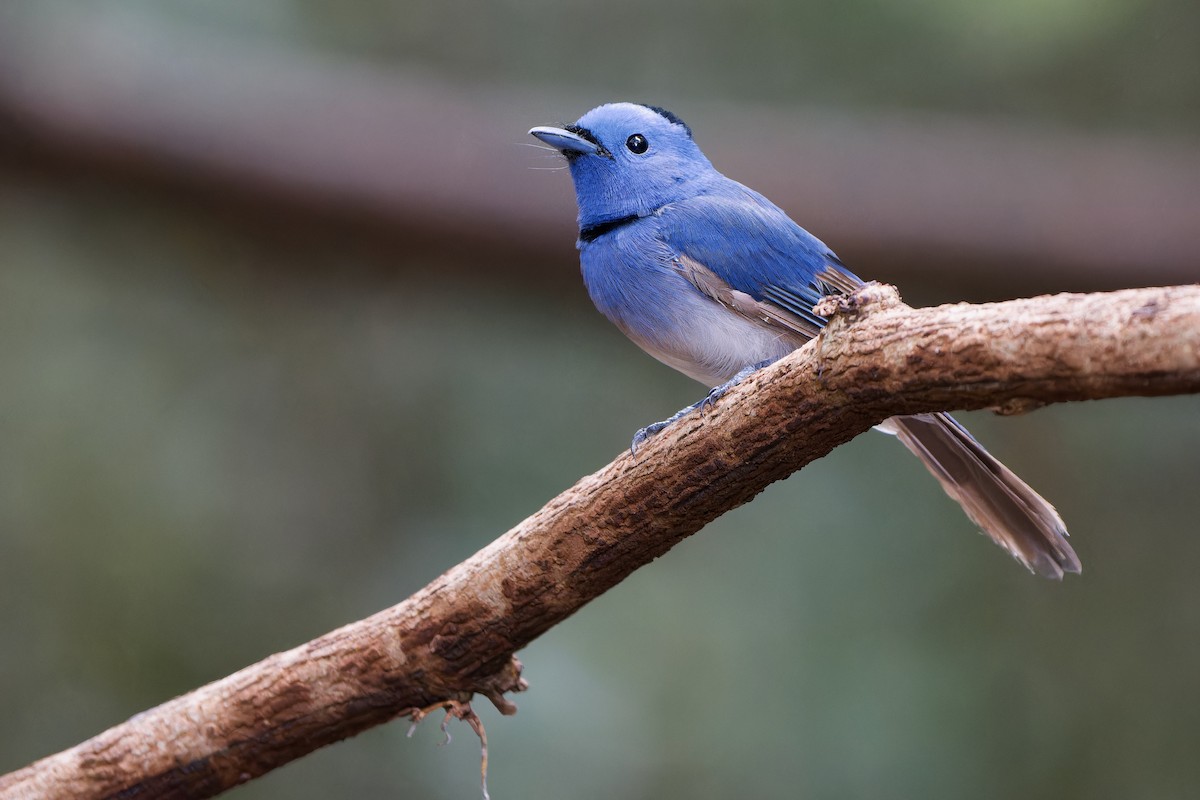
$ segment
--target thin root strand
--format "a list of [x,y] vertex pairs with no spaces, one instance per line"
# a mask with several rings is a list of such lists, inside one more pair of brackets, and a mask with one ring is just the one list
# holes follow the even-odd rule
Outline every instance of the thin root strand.
[[468,702],[446,699],[422,708],[414,708],[405,713],[413,720],[406,735],[410,739],[420,722],[436,710],[441,709],[445,711],[445,716],[439,727],[446,737],[438,746],[448,745],[452,740],[448,727],[450,719],[458,719],[467,723],[479,738],[481,747],[481,760],[480,775],[483,800],[491,800],[487,787],[488,749],[486,732],[482,721]]

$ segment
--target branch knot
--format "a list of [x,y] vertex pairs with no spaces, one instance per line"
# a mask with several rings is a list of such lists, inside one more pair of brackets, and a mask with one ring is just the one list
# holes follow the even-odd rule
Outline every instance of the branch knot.
[[849,295],[835,294],[825,296],[813,306],[813,312],[819,316],[829,319],[842,315],[854,316],[892,309],[903,305],[899,292],[894,286],[873,281],[867,283]]

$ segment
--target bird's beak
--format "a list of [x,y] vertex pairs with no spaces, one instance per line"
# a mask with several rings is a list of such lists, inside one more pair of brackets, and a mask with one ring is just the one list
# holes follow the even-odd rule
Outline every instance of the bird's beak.
[[561,128],[545,126],[538,126],[529,130],[530,134],[559,151],[569,159],[581,155],[597,155],[606,153],[603,147],[596,142],[575,132]]

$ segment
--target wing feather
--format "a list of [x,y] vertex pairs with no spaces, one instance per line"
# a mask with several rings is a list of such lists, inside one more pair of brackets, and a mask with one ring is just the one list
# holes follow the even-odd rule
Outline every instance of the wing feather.
[[812,309],[824,295],[854,292],[862,283],[825,244],[792,221],[782,210],[752,190],[730,180],[731,190],[720,195],[706,194],[667,206],[659,212],[660,229],[665,242],[675,255],[680,272],[703,293],[747,317],[782,326],[811,339],[827,322]]

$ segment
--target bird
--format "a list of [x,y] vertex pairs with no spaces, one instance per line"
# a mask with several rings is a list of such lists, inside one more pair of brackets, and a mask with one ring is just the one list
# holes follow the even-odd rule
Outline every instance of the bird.
[[[708,395],[668,419],[640,429],[634,437],[633,448],[683,416],[716,399],[737,382],[816,337],[827,321],[813,309],[827,295],[849,295],[865,284],[832,251],[761,194],[718,172],[695,142],[692,129],[679,116],[660,106],[621,102],[596,106],[570,125],[533,127],[528,133],[565,157],[576,194],[580,265],[585,286],[595,307],[648,355],[711,388]],[[1081,573],[1081,563],[1069,543],[1064,522],[1053,506],[989,453],[963,426],[944,412],[886,419],[877,428],[896,437],[922,462],[967,515],[988,536],[1034,574],[1060,580],[1065,573]]]

